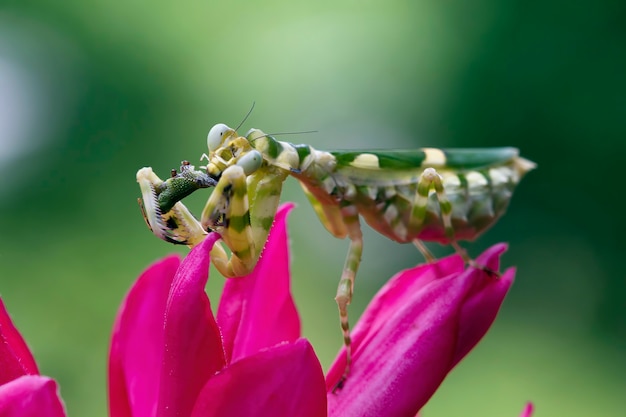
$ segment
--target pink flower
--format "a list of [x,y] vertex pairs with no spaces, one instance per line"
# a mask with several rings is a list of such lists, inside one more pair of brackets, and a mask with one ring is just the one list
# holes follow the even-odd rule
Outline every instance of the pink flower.
[[64,406],[58,394],[56,382],[48,377],[40,376],[34,359],[24,340],[13,324],[3,303],[0,298],[0,416],[5,417],[17,416],[22,417],[60,417],[65,416]]
[[[244,416],[251,415],[292,416],[415,416],[452,368],[466,355],[488,330],[514,278],[514,269],[507,270],[500,279],[478,269],[465,267],[460,257],[454,256],[404,271],[395,276],[374,298],[353,331],[353,368],[342,390],[335,394],[331,392],[344,369],[346,353],[342,350],[325,379],[319,362],[309,342],[300,338],[300,321],[289,290],[289,262],[285,219],[292,205],[280,209],[261,260],[253,273],[247,277],[227,280],[215,319],[204,289],[208,276],[209,252],[218,237],[212,233],[180,263],[177,257],[170,256],[154,264],[142,274],[125,299],[115,324],[110,354],[109,381],[110,412],[112,417],[184,416]],[[494,246],[478,258],[477,262],[497,271],[500,254],[507,248],[503,244]]]
[[253,273],[247,277],[227,280],[216,319],[213,315],[204,288],[208,278],[209,252],[218,237],[214,233],[190,252],[181,265],[174,255],[161,260],[144,272],[128,294],[114,326],[109,369],[110,412],[112,417],[187,416],[238,416],[257,415],[318,417],[326,414],[326,393],[321,366],[309,342],[300,338],[300,321],[290,293],[285,218],[291,207],[283,207],[279,212],[261,260]]
[[[514,269],[509,269],[499,279],[480,269],[466,268],[460,256],[451,256],[432,263],[405,270],[393,277],[374,297],[353,331],[353,367],[349,378],[340,394],[328,397],[328,408],[334,415],[349,416],[414,416],[433,394],[449,371],[469,352],[484,335],[492,323],[514,278]],[[477,263],[498,271],[499,257],[507,248],[503,243],[492,247],[476,259]],[[338,381],[345,366],[345,353],[343,349],[329,371],[327,378],[327,388],[331,389]]]

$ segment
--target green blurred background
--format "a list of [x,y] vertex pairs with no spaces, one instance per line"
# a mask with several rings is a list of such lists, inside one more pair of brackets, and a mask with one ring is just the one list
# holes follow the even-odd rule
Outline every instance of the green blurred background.
[[[215,122],[238,125],[254,101],[257,105],[242,131],[254,126],[269,132],[315,130],[319,132],[287,138],[320,148],[517,146],[540,166],[521,183],[507,216],[468,249],[473,256],[497,241],[511,243],[503,264],[518,266],[517,280],[491,333],[450,376],[425,410],[425,416],[516,416],[527,400],[535,401],[538,416],[618,416],[626,409],[626,284],[619,257],[623,256],[625,223],[619,192],[626,148],[626,33],[624,2],[443,1],[193,2],[4,0],[0,6],[0,165],[4,176],[0,184],[0,293],[38,360],[42,372],[59,380],[70,416],[106,415],[106,362],[111,325],[119,304],[134,279],[151,262],[171,252],[187,253],[150,235],[137,208],[136,170],[151,165],[162,178],[184,158],[195,162],[206,149],[205,135]],[[294,291],[305,329],[327,369],[341,343],[333,297],[348,245],[324,231],[295,181],[289,179],[283,199],[299,203],[290,218]],[[397,245],[367,229],[364,255],[351,314],[354,322],[376,290],[396,271],[423,261],[414,247]],[[187,204],[198,214],[209,192],[197,192]],[[223,279],[214,273],[208,286],[214,301]],[[440,255],[450,250],[432,247]]]

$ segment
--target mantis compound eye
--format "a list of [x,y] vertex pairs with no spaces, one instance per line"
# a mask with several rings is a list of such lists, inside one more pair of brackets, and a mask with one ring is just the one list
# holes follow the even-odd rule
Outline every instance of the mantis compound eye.
[[222,142],[223,136],[229,131],[233,130],[224,124],[217,124],[211,128],[208,134],[207,139],[207,145],[210,152],[212,152],[218,148],[219,148]]
[[245,175],[247,176],[253,173],[258,169],[259,169],[261,165],[263,160],[262,156],[258,150],[252,150],[244,155],[237,161],[237,165],[243,168]]

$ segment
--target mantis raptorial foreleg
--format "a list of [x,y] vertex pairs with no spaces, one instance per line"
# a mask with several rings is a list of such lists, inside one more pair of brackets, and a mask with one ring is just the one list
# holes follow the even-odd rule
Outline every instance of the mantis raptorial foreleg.
[[201,224],[204,229],[218,232],[224,243],[231,251],[230,259],[219,243],[211,253],[213,262],[220,273],[226,277],[238,277],[247,275],[253,270],[264,246],[277,211],[282,184],[287,174],[280,169],[273,168],[261,169],[250,175],[246,175],[245,169],[238,165],[232,165],[224,170],[202,213]]
[[218,246],[211,254],[214,265],[223,276],[230,277],[245,276],[252,271],[257,261],[259,248],[255,247],[250,224],[250,216],[246,178],[243,168],[234,164],[225,170],[207,202],[202,214],[201,223],[204,229],[218,232],[226,245],[232,252],[230,259],[224,250]]

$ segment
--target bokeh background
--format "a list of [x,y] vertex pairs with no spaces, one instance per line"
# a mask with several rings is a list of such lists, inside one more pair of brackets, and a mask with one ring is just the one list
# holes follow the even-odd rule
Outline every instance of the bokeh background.
[[[551,2],[479,0],[474,2],[424,1],[211,2],[4,0],[0,5],[0,293],[36,357],[43,373],[58,379],[70,416],[106,416],[106,362],[110,330],[121,299],[143,268],[166,253],[187,251],[158,241],[147,230],[136,203],[139,192],[134,175],[139,167],[150,166],[163,177],[184,158],[198,163],[209,128],[218,121],[237,126],[255,101],[256,107],[241,131],[254,126],[269,132],[317,130],[313,133],[287,138],[323,149],[364,148],[515,146],[540,166],[521,183],[506,217],[475,243],[465,245],[473,256],[499,240],[511,243],[503,263],[518,266],[518,278],[493,329],[470,356],[452,373],[424,411],[425,416],[516,416],[527,399],[535,402],[538,416],[618,416],[626,409],[626,285],[623,265],[625,217],[621,203],[626,143],[626,30],[624,5],[616,1]],[[323,230],[294,179],[288,181],[283,197],[300,205],[290,217],[294,290],[306,333],[327,368],[341,344],[333,296],[348,246]],[[352,313],[353,323],[377,289],[395,272],[423,261],[414,247],[398,245],[368,230]],[[209,192],[197,192],[187,203],[198,214]],[[208,290],[215,301],[223,279],[213,273]],[[441,256],[450,250],[432,246]]]

